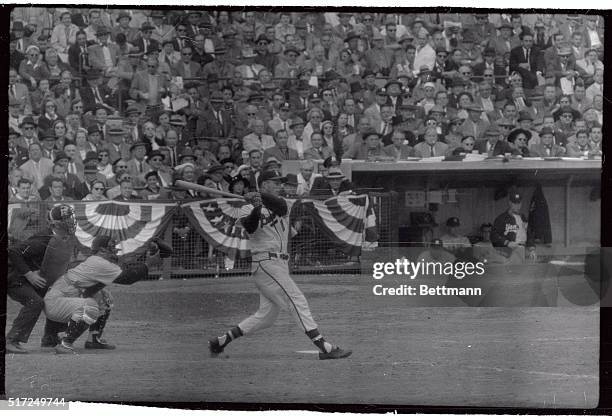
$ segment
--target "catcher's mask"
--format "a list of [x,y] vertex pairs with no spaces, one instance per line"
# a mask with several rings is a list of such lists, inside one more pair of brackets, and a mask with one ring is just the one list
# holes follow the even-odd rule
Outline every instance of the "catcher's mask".
[[104,250],[114,255],[118,252],[117,245],[117,241],[110,236],[104,235],[94,237],[92,244],[92,255]]
[[74,211],[72,207],[68,205],[62,204],[53,207],[49,212],[49,221],[52,227],[56,229],[64,232],[70,235],[74,235],[76,230],[76,220],[74,215]]

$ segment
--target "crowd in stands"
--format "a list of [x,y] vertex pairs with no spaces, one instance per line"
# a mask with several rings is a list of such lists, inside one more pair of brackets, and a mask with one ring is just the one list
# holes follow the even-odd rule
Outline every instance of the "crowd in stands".
[[[239,194],[257,189],[257,177],[263,169],[277,169],[286,160],[302,160],[300,173],[293,176],[292,193],[332,195],[349,190],[340,170],[333,166],[343,159],[400,161],[413,158],[456,157],[475,152],[492,156],[511,154],[526,157],[596,157],[601,154],[603,89],[603,18],[596,15],[538,14],[372,13],[362,10],[335,12],[303,12],[189,9],[181,10],[15,7],[11,13],[9,84],[9,201],[184,199],[204,196],[172,186],[176,178]],[[313,174],[313,160],[335,160],[327,175]]]

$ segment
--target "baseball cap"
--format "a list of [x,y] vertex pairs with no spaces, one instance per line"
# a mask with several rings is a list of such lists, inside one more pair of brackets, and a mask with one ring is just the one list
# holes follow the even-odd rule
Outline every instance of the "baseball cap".
[[270,180],[277,180],[282,182],[280,183],[284,183],[286,182],[286,178],[281,175],[280,171],[276,170],[265,170],[259,175],[258,180],[258,185],[260,185],[264,182]]

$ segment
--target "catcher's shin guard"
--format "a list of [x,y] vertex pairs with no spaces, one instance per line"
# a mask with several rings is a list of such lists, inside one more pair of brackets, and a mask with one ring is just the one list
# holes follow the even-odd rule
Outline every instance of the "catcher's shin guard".
[[107,321],[110,314],[110,309],[101,315],[95,323],[90,326],[91,341],[87,340],[85,343],[85,349],[115,349],[115,346],[106,342],[102,337],[102,333]]
[[68,324],[68,327],[66,331],[66,335],[61,341],[55,348],[57,354],[75,353],[73,344],[75,340],[79,337],[86,331],[89,326],[86,322],[82,321],[77,322],[71,319]]

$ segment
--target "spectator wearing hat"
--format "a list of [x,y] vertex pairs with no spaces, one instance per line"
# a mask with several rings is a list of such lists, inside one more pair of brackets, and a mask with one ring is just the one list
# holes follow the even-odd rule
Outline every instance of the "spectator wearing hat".
[[218,190],[228,192],[229,190],[229,184],[224,177],[224,173],[225,167],[221,165],[215,165],[210,167],[206,173],[212,180],[212,187]]
[[496,247],[500,253],[506,257],[510,263],[524,263],[525,259],[525,249],[527,249],[528,257],[535,260],[535,247],[532,241],[528,240],[529,234],[527,231],[527,222],[524,216],[520,213],[522,201],[521,195],[517,191],[512,191],[509,196],[508,201],[509,208],[501,214],[495,219],[491,233],[491,241],[494,247]]
[[503,56],[509,53],[514,48],[520,45],[521,41],[514,34],[514,28],[512,23],[504,19],[498,27],[499,35],[491,39],[486,47],[493,48],[496,52],[496,56]]
[[494,126],[490,126],[484,133],[484,138],[476,141],[473,149],[482,154],[486,154],[490,157],[493,157],[501,155],[510,154],[516,155],[520,152],[512,147],[507,141],[502,138],[502,132]]
[[230,114],[223,108],[224,102],[223,94],[220,92],[213,92],[209,98],[210,106],[200,114],[197,120],[196,131],[196,136],[220,137],[224,137],[224,138],[232,136],[234,132],[234,123]]
[[540,130],[539,137],[539,143],[534,143],[529,146],[529,151],[531,156],[538,157],[560,157],[565,155],[566,151],[564,147],[555,144],[554,130],[549,127],[545,127]]
[[59,53],[64,54],[68,53],[69,46],[75,42],[76,34],[79,30],[79,27],[72,23],[72,18],[70,12],[66,11],[60,14],[60,23],[55,26],[51,34],[51,46]]
[[570,47],[564,45],[559,48],[558,49],[554,58],[549,61],[546,70],[546,75],[555,77],[555,85],[560,87],[562,78],[572,81],[581,74],[577,70],[575,61]]
[[298,155],[298,159],[304,159],[304,151],[306,150],[304,146],[304,133],[305,127],[304,120],[299,117],[295,117],[290,120],[289,126],[291,131],[288,140],[288,147],[293,150],[295,150]]
[[[255,52],[256,56],[253,59],[253,63],[258,64],[264,67],[270,71],[274,71],[279,62],[277,55],[270,52],[270,47],[271,41],[266,35],[262,33],[257,38],[255,42]],[[244,54],[245,51],[243,51],[243,58],[245,57]]]
[[128,171],[134,180],[144,181],[144,175],[152,169],[146,161],[145,162],[145,157],[147,153],[147,145],[143,142],[135,142],[130,147],[131,158],[127,161],[128,167]]
[[136,47],[146,55],[153,51],[160,51],[160,45],[158,41],[152,38],[155,27],[149,23],[145,21],[142,25],[140,29],[140,36],[132,43]]
[[56,146],[56,138],[55,133],[51,130],[47,130],[43,132],[39,136],[41,147],[42,157],[53,161],[59,150]]
[[83,102],[84,109],[86,112],[94,110],[98,105],[112,107],[112,92],[107,86],[103,84],[103,74],[101,70],[97,69],[90,69],[85,76],[87,80],[78,91]]
[[297,48],[289,46],[283,51],[283,55],[285,59],[275,66],[274,71],[274,76],[277,78],[281,78],[296,79],[299,72],[300,72],[301,68],[298,62],[298,57],[301,57],[301,52],[297,50]]
[[544,69],[544,63],[541,57],[540,50],[534,46],[534,37],[532,31],[524,31],[518,36],[522,44],[514,48],[510,51],[509,72],[517,72],[521,74],[524,88],[531,90],[538,85],[538,76],[542,77]]
[[225,78],[230,79],[233,75],[235,69],[235,65],[227,60],[228,56],[227,57],[228,48],[224,44],[220,44],[215,47],[215,59],[212,61],[207,63],[203,66],[201,76],[204,77],[208,77],[209,74],[217,74],[221,78]]
[[132,20],[133,20],[131,15],[129,12],[121,10],[118,14],[115,20],[117,24],[113,26],[111,33],[112,39],[116,39],[117,35],[123,34],[128,42],[132,44],[136,41],[139,35],[138,28],[131,25]]
[[341,169],[336,166],[332,166],[327,172],[326,176],[319,176],[315,178],[310,191],[310,196],[317,197],[331,197],[341,195],[346,195],[352,193],[352,184],[345,176]]
[[108,73],[111,69],[116,67],[120,53],[119,48],[115,43],[111,43],[109,39],[110,37],[110,32],[108,28],[104,27],[99,27],[96,32],[97,41],[98,42],[88,47],[88,54],[89,62],[92,68],[98,69]]
[[490,123],[482,119],[483,108],[477,105],[473,104],[467,107],[468,113],[468,117],[462,125],[460,130],[461,134],[465,136],[469,135],[474,136],[477,140],[483,138],[486,130],[490,127]]
[[157,174],[160,183],[162,187],[169,187],[172,183],[172,177],[171,170],[168,166],[164,164],[165,156],[161,151],[157,150],[153,150],[148,154],[147,159],[147,163],[150,168],[150,172],[154,172]]
[[109,154],[109,159],[112,164],[119,159],[129,160],[130,156],[130,146],[125,143],[125,131],[123,128],[113,127],[107,130],[106,145],[105,150],[107,150]]
[[362,134],[363,139],[359,142],[355,141],[348,151],[343,154],[342,158],[364,160],[383,158],[387,157],[383,147],[381,134],[372,129]]
[[371,71],[378,75],[385,76],[389,76],[393,62],[393,52],[389,49],[385,48],[384,37],[379,33],[375,33],[372,39],[372,48],[365,52],[364,57],[366,69]]

